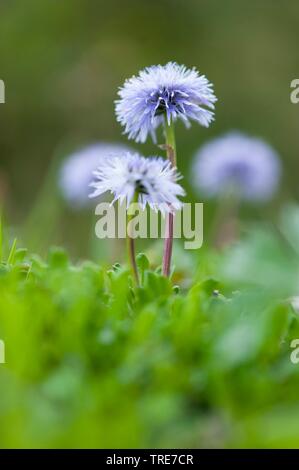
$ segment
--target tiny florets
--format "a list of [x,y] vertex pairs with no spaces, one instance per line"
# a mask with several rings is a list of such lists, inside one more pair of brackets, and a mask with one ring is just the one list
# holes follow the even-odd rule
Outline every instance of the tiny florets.
[[128,136],[138,142],[145,142],[149,133],[155,141],[155,129],[167,119],[168,123],[180,119],[189,127],[191,120],[197,121],[201,126],[208,127],[214,116],[213,111],[216,100],[212,85],[205,76],[199,74],[195,68],[188,69],[183,65],[170,62],[163,66],[159,65],[146,68],[140,72],[138,76],[134,76],[126,81],[124,85],[119,91],[120,99],[116,101],[116,113],[118,121],[123,125]]
[[169,212],[181,208],[181,203],[177,196],[182,196],[186,193],[178,183],[180,176],[175,168],[171,166],[171,163],[160,157],[151,157],[145,158],[137,154],[128,153],[110,159],[106,159],[100,167],[94,172],[95,180],[90,186],[94,187],[94,192],[89,197],[96,197],[108,191],[114,195],[113,203],[118,200],[122,203],[125,199],[128,206],[132,202],[135,194],[138,193],[138,201],[144,209],[147,203],[151,208],[165,212]]

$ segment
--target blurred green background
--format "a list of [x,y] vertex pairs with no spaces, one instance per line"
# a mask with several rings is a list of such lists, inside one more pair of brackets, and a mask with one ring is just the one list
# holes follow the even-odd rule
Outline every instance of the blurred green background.
[[[298,447],[299,426],[298,389],[298,367],[290,361],[291,341],[299,336],[298,310],[291,306],[291,297],[298,296],[299,262],[299,208],[284,203],[298,199],[299,142],[298,133],[299,106],[290,102],[290,82],[299,76],[298,33],[299,1],[264,0],[63,0],[0,0],[0,77],[6,84],[6,103],[0,105],[0,205],[4,213],[3,252],[0,257],[0,339],[5,340],[7,361],[0,373],[0,447]],[[76,263],[79,258],[89,257],[97,260],[120,261],[114,240],[98,241],[93,234],[96,202],[85,210],[75,211],[68,207],[58,192],[57,173],[61,162],[69,153],[95,141],[128,143],[114,115],[114,101],[124,80],[146,66],[172,60],[196,67],[214,83],[217,97],[216,120],[208,130],[194,125],[187,132],[182,124],[177,126],[178,158],[189,200],[196,199],[188,179],[193,152],[204,142],[234,128],[264,138],[278,151],[283,162],[283,180],[277,197],[267,206],[242,208],[241,218],[247,231],[253,221],[270,220],[270,230],[259,227],[226,252],[211,251],[206,230],[204,248],[197,253],[184,251],[178,242],[174,246],[181,251],[173,282],[180,285],[180,290],[152,269],[144,268],[142,288],[132,291],[129,273],[122,265],[107,270],[98,263]],[[217,203],[205,203],[205,226],[212,226]],[[145,155],[158,153],[151,141],[143,145],[130,144]],[[148,253],[151,264],[159,265],[161,257],[155,244]],[[62,245],[71,255],[71,262],[63,248],[52,248],[46,257],[50,244]],[[17,245],[12,243],[13,236],[19,237]]]
[[[188,171],[193,153],[205,140],[231,129],[238,129],[264,138],[276,148],[283,160],[284,177],[280,193],[272,208],[271,217],[284,199],[299,196],[299,189],[297,180],[299,155],[298,120],[299,106],[290,103],[290,82],[299,75],[298,35],[299,3],[295,0],[284,2],[268,0],[157,0],[68,0],[61,2],[50,0],[0,0],[0,78],[6,83],[6,104],[0,106],[1,131],[0,138],[0,196],[6,219],[21,231],[29,219],[35,228],[35,240],[31,239],[32,231],[23,230],[24,241],[30,248],[44,250],[49,243],[65,244],[74,257],[90,255],[89,243],[94,223],[93,207],[88,211],[76,213],[70,210],[57,199],[56,164],[70,152],[93,141],[127,141],[114,115],[114,102],[118,88],[125,80],[145,66],[174,60],[189,66],[195,66],[213,82],[218,99],[215,123],[207,130],[195,125],[187,132],[182,125],[178,125],[177,134],[180,169],[186,177],[185,184],[192,199],[191,189],[188,185]],[[149,141],[146,145],[134,146],[145,154],[157,154],[157,148]],[[268,208],[264,211],[250,211],[250,217],[269,215]],[[206,204],[206,222],[213,211],[213,204]]]

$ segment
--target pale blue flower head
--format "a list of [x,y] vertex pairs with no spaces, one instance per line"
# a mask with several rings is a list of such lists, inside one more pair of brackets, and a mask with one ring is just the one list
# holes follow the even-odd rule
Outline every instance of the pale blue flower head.
[[119,199],[121,204],[124,200],[129,205],[133,200],[135,193],[138,192],[138,201],[144,209],[147,203],[150,207],[163,213],[182,208],[178,196],[183,196],[185,192],[178,182],[181,177],[177,170],[172,166],[170,162],[160,157],[143,157],[138,154],[133,154],[128,152],[107,160],[94,172],[95,181],[90,186],[94,188],[94,192],[89,197],[97,197],[109,191],[114,197],[112,204]]
[[90,201],[89,196],[90,189],[89,186],[93,179],[93,171],[98,167],[99,167],[104,158],[110,158],[114,155],[128,151],[129,147],[121,144],[117,144],[100,142],[88,146],[70,155],[64,160],[60,169],[59,178],[59,185],[63,196],[68,203],[75,209],[84,207],[89,205]]
[[118,93],[120,97],[116,102],[116,110],[117,120],[124,126],[126,135],[137,142],[145,142],[149,134],[155,139],[155,132],[158,126],[164,122],[165,116],[168,122],[180,119],[189,127],[191,119],[197,122],[204,127],[208,127],[214,116],[213,111],[216,100],[212,85],[205,76],[199,74],[195,68],[188,69],[183,65],[170,62],[163,66],[159,65],[146,68],[140,72],[138,76],[134,76],[126,81]]
[[253,138],[237,132],[231,132],[219,138],[214,139],[206,144],[196,153],[192,170],[192,178],[194,186],[203,195],[210,197],[219,197],[233,193],[235,197],[243,200],[255,202],[261,202],[269,200],[275,192],[279,183],[281,171],[280,159],[274,149],[261,139]]

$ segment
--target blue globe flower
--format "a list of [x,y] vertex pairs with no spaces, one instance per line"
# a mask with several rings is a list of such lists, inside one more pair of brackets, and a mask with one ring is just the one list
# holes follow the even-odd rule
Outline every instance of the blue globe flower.
[[188,69],[183,65],[170,62],[163,66],[159,65],[149,67],[140,72],[138,76],[134,76],[126,81],[123,86],[118,92],[120,99],[116,101],[116,111],[117,119],[125,129],[126,135],[137,142],[145,142],[149,134],[156,140],[155,132],[158,126],[164,123],[165,117],[169,123],[180,118],[188,127],[192,119],[207,128],[213,119],[214,104],[217,100],[214,94],[212,85],[205,76],[201,76],[195,69]]
[[237,132],[232,132],[213,140],[202,146],[196,154],[192,168],[192,179],[194,186],[200,194],[210,197],[220,197],[229,193],[233,193],[235,197],[244,200],[255,202],[260,202],[269,200],[273,195],[277,188],[279,183],[281,171],[280,159],[274,149],[261,139],[253,138]]
[[104,142],[100,142],[89,145],[70,155],[63,161],[59,174],[59,186],[64,199],[75,209],[84,208],[90,203],[89,194],[90,190],[89,185],[93,179],[93,172],[98,168],[105,158],[110,158],[114,155],[118,155],[131,150],[129,147],[121,144],[108,143]]
[[135,153],[127,152],[104,160],[94,173],[95,180],[89,185],[95,189],[89,197],[96,197],[108,192],[114,195],[113,203],[119,200],[121,202],[126,201],[128,207],[132,201],[135,194],[138,193],[138,201],[144,209],[147,204],[153,209],[163,213],[181,209],[182,205],[178,197],[185,195],[185,191],[178,182],[181,178],[181,176],[170,162],[160,157],[150,157],[146,158]]

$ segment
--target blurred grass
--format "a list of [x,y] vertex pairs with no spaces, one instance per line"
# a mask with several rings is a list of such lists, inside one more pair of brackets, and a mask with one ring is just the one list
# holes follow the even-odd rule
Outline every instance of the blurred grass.
[[[198,274],[193,278],[190,290],[173,288],[169,281],[150,269],[145,257],[139,256],[139,266],[142,270],[143,286],[132,290],[130,277],[125,267],[117,265],[108,271],[91,262],[72,265],[63,249],[51,248],[46,261],[19,248],[6,248],[0,272],[0,338],[6,342],[6,364],[0,366],[1,416],[0,447],[171,447],[298,447],[299,424],[298,393],[299,379],[298,366],[290,362],[290,342],[299,336],[299,318],[287,299],[298,292],[299,261],[288,241],[265,227],[259,227],[221,254],[205,250],[201,252]],[[298,216],[299,209],[293,206],[281,226],[281,230]],[[177,257],[177,274],[185,267]],[[292,230],[293,238],[297,232],[296,223]]]

